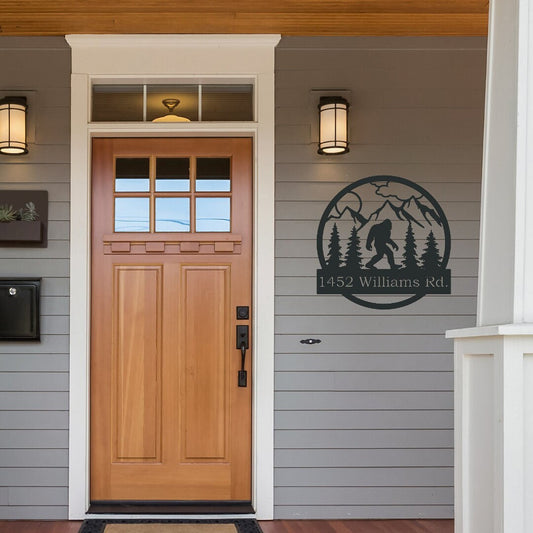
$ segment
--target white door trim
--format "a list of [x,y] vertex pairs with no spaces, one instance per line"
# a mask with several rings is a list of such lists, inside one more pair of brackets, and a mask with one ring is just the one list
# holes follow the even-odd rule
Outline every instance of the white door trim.
[[[90,320],[90,181],[91,139],[98,136],[247,136],[254,138],[254,337],[253,474],[253,501],[257,518],[266,520],[273,519],[273,470],[274,340],[274,50],[280,36],[251,35],[237,36],[142,35],[100,36],[66,36],[72,51],[71,113],[71,177],[70,348],[69,479],[69,519],[86,519],[89,500],[89,378]],[[142,78],[148,82],[160,78],[187,78],[202,81],[222,76],[255,79],[255,102],[256,120],[252,123],[198,123],[154,125],[150,123],[114,124],[89,123],[92,79]]]

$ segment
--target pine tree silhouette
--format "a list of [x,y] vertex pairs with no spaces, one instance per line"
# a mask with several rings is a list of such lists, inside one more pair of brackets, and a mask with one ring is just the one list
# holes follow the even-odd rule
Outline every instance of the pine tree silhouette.
[[438,247],[436,240],[432,231],[431,230],[426,240],[426,247],[424,251],[421,256],[421,268],[425,270],[436,270],[440,268],[442,259],[439,252]]
[[335,223],[332,230],[328,247],[329,249],[327,263],[329,268],[334,269],[339,268],[341,263],[341,251],[340,240],[338,230]]
[[416,241],[412,227],[411,222],[409,222],[405,238],[405,242],[402,264],[405,269],[410,270],[415,270],[419,268],[417,254],[416,245]]
[[356,226],[354,225],[352,228],[350,236],[347,247],[347,252],[345,256],[345,266],[351,269],[361,269],[363,265],[362,264],[362,256],[360,243],[360,239],[358,235]]

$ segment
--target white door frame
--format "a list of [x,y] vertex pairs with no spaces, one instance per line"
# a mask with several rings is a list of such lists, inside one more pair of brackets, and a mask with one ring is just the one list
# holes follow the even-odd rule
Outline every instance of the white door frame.
[[[254,326],[253,461],[253,501],[256,519],[273,519],[273,482],[274,330],[274,49],[281,38],[277,35],[112,35],[73,35],[65,37],[72,50],[71,123],[71,219],[70,300],[69,513],[69,519],[86,519],[89,502],[89,362],[90,346],[90,214],[91,138],[106,136],[223,137],[252,137],[254,142],[254,253],[253,322]],[[153,124],[149,123],[90,123],[91,86],[94,80],[105,80],[111,83],[157,82],[194,83],[228,79],[253,81],[255,88],[255,122]]]

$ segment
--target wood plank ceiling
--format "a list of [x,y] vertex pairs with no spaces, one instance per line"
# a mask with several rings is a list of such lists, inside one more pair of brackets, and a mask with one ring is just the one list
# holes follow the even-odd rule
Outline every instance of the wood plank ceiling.
[[0,0],[0,35],[58,35],[88,33],[95,34],[175,33],[180,34],[194,33],[211,34],[279,33],[285,35],[486,35],[488,20],[488,0],[176,0],[171,2],[158,0]]

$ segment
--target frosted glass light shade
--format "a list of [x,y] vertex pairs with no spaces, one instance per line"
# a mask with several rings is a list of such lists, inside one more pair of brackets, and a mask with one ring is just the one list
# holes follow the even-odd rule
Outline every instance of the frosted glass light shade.
[[26,138],[26,114],[27,106],[25,97],[6,97],[0,100],[0,153],[10,155],[18,155],[28,153]]
[[152,122],[190,122],[189,118],[179,116],[172,114],[168,114],[154,119],[153,118]]
[[348,110],[349,104],[344,98],[335,96],[320,97],[319,110],[319,141],[318,154],[340,154],[349,152],[348,141]]

